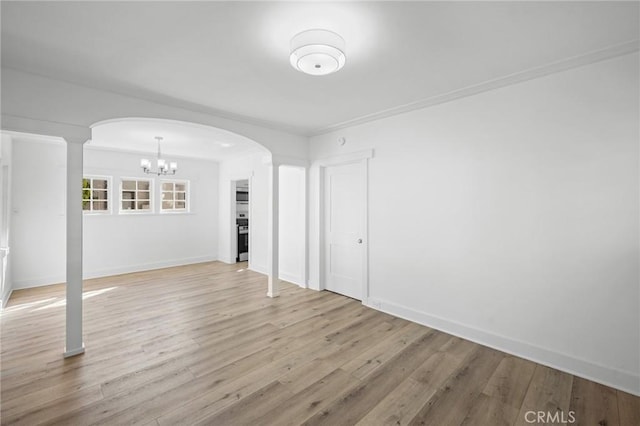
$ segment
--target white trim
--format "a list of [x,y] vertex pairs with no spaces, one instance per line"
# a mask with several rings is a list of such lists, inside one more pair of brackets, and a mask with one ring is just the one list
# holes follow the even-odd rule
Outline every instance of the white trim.
[[[87,174],[88,175],[83,175],[83,180],[86,179],[92,180],[97,179],[102,179],[107,180],[107,199],[106,199],[108,210],[83,210],[83,215],[94,216],[98,216],[111,215],[113,211],[113,180],[112,176]],[[91,198],[88,200],[91,204],[92,201],[102,201]],[[94,187],[89,190],[93,191]],[[85,201],[83,196],[83,202]],[[85,189],[83,186],[83,190]]]
[[[217,254],[211,253],[209,255],[155,262],[131,265],[126,266],[87,271],[85,268],[84,272],[83,279],[90,279],[130,273],[147,271],[171,267],[188,265],[215,261],[219,260]],[[59,284],[64,284],[66,280],[64,275],[57,275],[53,276],[43,277],[13,282],[13,290],[15,290]]]
[[303,278],[298,275],[280,271],[279,274],[279,280],[284,281],[295,284],[302,288],[307,288],[304,282]]
[[249,263],[248,269],[255,272],[268,276],[268,271],[266,267],[267,266],[259,266],[253,265]]
[[65,142],[76,143],[84,143],[91,139],[91,128],[74,124],[50,121],[19,116],[16,116],[3,113],[0,120],[0,125],[2,130],[28,134],[63,138]]
[[6,288],[3,295],[2,294],[1,307],[3,310],[6,306],[13,292],[13,287],[10,287]]
[[314,164],[320,167],[325,167],[357,162],[370,159],[374,157],[374,150],[372,149],[365,150],[342,154],[326,157],[315,161]]
[[598,364],[566,354],[500,335],[484,330],[436,316],[395,303],[377,299],[370,298],[362,303],[374,309],[427,326],[464,339],[541,364],[636,395],[640,396],[640,377],[633,373]]
[[[190,180],[182,179],[160,178],[160,184],[158,189],[159,193],[159,207],[158,214],[186,214],[191,212],[191,184]],[[185,209],[163,209],[162,204],[163,203],[162,194],[164,192],[170,192],[168,191],[164,191],[162,184],[166,182],[167,183],[173,183],[174,185],[172,192],[174,196],[174,208],[175,206],[175,201],[182,201],[175,199],[175,184],[185,184]]]
[[285,166],[305,168],[309,167],[309,159],[303,159],[295,157],[286,156],[280,155],[272,155],[272,159],[268,162],[277,164],[279,166]]
[[65,349],[64,355],[63,353],[64,358],[68,358],[74,356],[82,354],[85,352],[85,347],[83,342],[82,347],[67,351],[65,347]]
[[567,58],[547,64],[511,74],[448,92],[429,97],[362,116],[313,130],[306,134],[310,137],[325,134],[342,129],[416,110],[433,106],[470,96],[553,74],[621,56],[637,52],[640,48],[640,41],[632,40],[627,42],[615,45],[599,50],[580,55]]
[[361,302],[368,300],[369,294],[369,238],[368,220],[369,214],[369,206],[368,191],[369,187],[368,176],[368,160],[373,157],[374,151],[372,149],[352,153],[329,157],[319,161],[319,174],[320,178],[319,187],[320,192],[319,209],[320,236],[319,241],[319,266],[320,280],[318,288],[322,290],[326,289],[326,258],[325,254],[326,250],[325,207],[326,203],[325,182],[325,178],[326,168],[331,167],[349,164],[357,164],[361,165],[363,198],[362,235],[363,245],[362,252],[361,279],[362,277]]
[[[118,214],[122,215],[155,214],[155,179],[151,177],[133,177],[119,176],[118,195]],[[122,201],[130,201],[132,200],[123,200],[122,196],[123,188],[123,181],[147,181],[150,183],[149,188],[149,204],[150,208],[145,210],[130,209],[122,209]],[[142,191],[137,189],[137,182],[136,184],[136,197],[133,201],[135,202],[139,201],[137,197],[137,192]]]

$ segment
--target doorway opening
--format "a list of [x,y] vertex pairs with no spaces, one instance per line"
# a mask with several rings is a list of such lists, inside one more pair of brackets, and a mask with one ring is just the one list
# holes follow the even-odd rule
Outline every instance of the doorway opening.
[[232,203],[235,207],[235,213],[233,216],[235,220],[233,232],[235,243],[235,262],[245,262],[249,260],[250,252],[250,191],[248,179],[233,181],[233,198]]

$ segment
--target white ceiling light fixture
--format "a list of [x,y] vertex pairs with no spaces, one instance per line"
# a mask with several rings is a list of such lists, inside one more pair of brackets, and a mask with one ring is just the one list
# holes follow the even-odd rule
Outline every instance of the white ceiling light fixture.
[[147,159],[142,159],[140,163],[144,173],[150,174],[163,175],[175,175],[178,167],[176,162],[168,162],[161,157],[161,149],[160,144],[163,138],[159,136],[154,137],[157,141],[158,146],[157,153],[157,169],[155,170],[151,169],[151,161]]
[[290,63],[295,69],[308,74],[317,76],[330,74],[339,70],[343,67],[346,61],[345,50],[345,41],[341,36],[329,30],[317,29],[311,29],[299,33],[292,38],[290,46],[291,50],[290,59]]

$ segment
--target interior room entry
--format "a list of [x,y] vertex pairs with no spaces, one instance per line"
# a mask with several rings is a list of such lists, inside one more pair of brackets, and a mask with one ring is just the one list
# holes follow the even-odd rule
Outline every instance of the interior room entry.
[[324,232],[325,242],[324,246],[325,282],[325,289],[360,300],[363,296],[364,260],[366,243],[365,238],[366,209],[365,186],[365,166],[363,162],[353,163],[326,167],[324,175]]

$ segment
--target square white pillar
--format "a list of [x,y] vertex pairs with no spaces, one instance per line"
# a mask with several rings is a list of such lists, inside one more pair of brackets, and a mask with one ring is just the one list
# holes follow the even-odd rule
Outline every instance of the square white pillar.
[[82,263],[83,247],[83,220],[82,197],[83,161],[83,146],[84,140],[77,140],[65,137],[67,144],[67,166],[66,235],[66,342],[64,356],[68,357],[84,353],[83,334],[83,267]]

